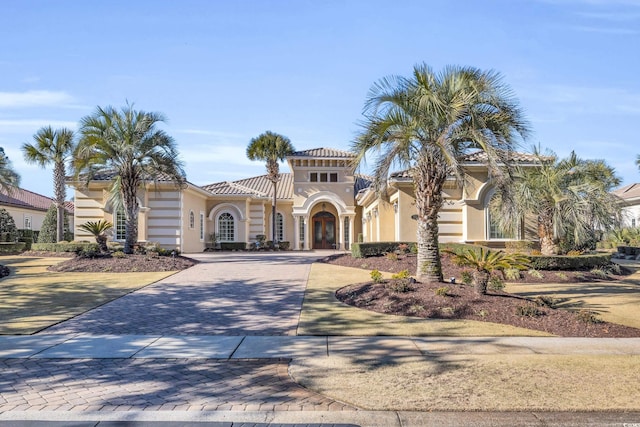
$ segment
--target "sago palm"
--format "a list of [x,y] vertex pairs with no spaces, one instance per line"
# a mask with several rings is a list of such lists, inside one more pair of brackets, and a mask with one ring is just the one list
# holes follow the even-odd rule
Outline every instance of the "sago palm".
[[371,88],[365,104],[363,128],[352,147],[356,154],[355,165],[362,165],[370,154],[376,157],[374,171],[376,187],[382,194],[392,167],[405,168],[413,178],[417,216],[417,279],[429,282],[442,281],[442,271],[438,245],[438,215],[444,202],[442,190],[446,180],[453,177],[462,185],[466,171],[462,157],[476,149],[485,150],[490,179],[498,186],[509,181],[510,154],[529,130],[522,112],[508,87],[503,84],[501,76],[494,71],[482,71],[475,68],[451,66],[436,74],[428,65],[417,65],[409,78],[396,76],[382,79]]
[[502,228],[509,230],[527,214],[536,218],[538,235],[542,254],[547,255],[559,254],[562,242],[568,240],[578,247],[593,237],[595,232],[606,232],[617,226],[620,220],[620,206],[617,199],[609,191],[620,183],[613,170],[602,161],[582,160],[573,151],[566,159],[558,159],[554,153],[541,154],[539,149],[535,148],[534,155],[537,160],[537,167],[522,168],[517,171],[513,185],[499,189],[492,201],[492,209]]
[[82,174],[87,182],[93,178],[96,172],[108,170],[113,171],[116,175],[110,186],[111,200],[121,203],[125,216],[125,237],[124,252],[131,254],[138,235],[138,216],[139,204],[136,192],[148,181],[169,180],[179,186],[185,181],[184,173],[174,140],[165,132],[157,127],[159,123],[164,121],[164,116],[158,113],[134,110],[130,104],[120,110],[109,107],[104,108],[98,107],[95,113],[81,120],[80,138],[74,153],[74,173],[77,180]]
[[529,264],[529,260],[526,256],[519,254],[508,254],[503,251],[493,251],[482,247],[477,250],[473,248],[464,248],[458,253],[448,250],[444,250],[452,256],[454,263],[463,266],[467,266],[474,269],[474,284],[475,290],[478,294],[482,295],[486,294],[487,286],[492,272],[497,271],[503,271],[509,269],[526,269]]
[[277,184],[280,180],[279,169],[279,162],[284,161],[286,157],[292,154],[295,150],[289,139],[285,136],[269,131],[267,131],[257,137],[252,139],[246,151],[247,157],[251,160],[259,160],[266,161],[267,177],[272,183],[273,190],[272,211],[272,242],[276,244],[276,222]]
[[18,186],[20,181],[20,178],[13,168],[9,159],[5,154],[4,149],[0,146],[0,189],[9,194],[11,193],[12,189]]
[[106,233],[113,228],[113,224],[107,221],[103,220],[97,221],[89,221],[85,223],[78,226],[78,229],[85,231],[89,233],[95,237],[96,241],[100,248],[102,252],[108,252],[107,241],[107,237]]
[[53,164],[54,168],[53,173],[55,204],[57,212],[57,227],[56,235],[57,241],[64,240],[64,220],[65,210],[64,206],[66,195],[65,177],[66,175],[66,164],[73,151],[74,145],[74,134],[71,130],[64,128],[54,130],[51,126],[40,128],[33,137],[35,144],[30,144],[26,143],[22,145],[22,149],[25,160],[29,163],[34,163],[43,168]]

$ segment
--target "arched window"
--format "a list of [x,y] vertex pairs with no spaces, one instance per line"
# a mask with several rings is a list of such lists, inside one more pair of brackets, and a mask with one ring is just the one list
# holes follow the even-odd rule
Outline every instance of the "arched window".
[[126,240],[126,220],[125,213],[123,208],[119,208],[114,214],[115,218],[114,222],[115,236],[115,240]]
[[[496,218],[492,216],[490,206],[491,202],[486,205],[487,229],[487,238],[490,240],[503,240],[514,239],[518,238],[518,234],[508,233],[499,226],[499,222]],[[494,195],[490,196],[490,200],[493,199]]]
[[192,229],[194,228],[195,224],[195,216],[193,211],[190,211],[189,214],[189,228]]
[[218,225],[218,236],[220,241],[227,242],[231,242],[235,241],[235,220],[232,214],[225,212],[220,214],[217,221]]
[[282,214],[280,213],[276,213],[276,237],[277,241],[284,241],[284,218]]

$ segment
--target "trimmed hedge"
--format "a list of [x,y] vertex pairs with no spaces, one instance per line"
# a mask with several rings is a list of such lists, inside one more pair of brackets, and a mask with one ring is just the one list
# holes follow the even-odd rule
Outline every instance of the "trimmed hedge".
[[240,250],[245,250],[247,245],[245,242],[221,242],[220,245],[221,250],[225,251]]
[[631,255],[640,255],[640,247],[630,246],[617,246],[617,250],[620,254]]
[[574,256],[561,256],[527,255],[530,260],[530,267],[539,270],[588,270],[605,266],[611,263],[611,253],[599,253],[595,254]]
[[361,243],[357,243],[355,242],[351,244],[351,253],[354,258],[363,258],[375,256],[380,256],[386,254],[384,253],[393,252],[397,250],[399,245],[404,243],[410,246],[416,243],[406,242],[381,242]]
[[94,249],[99,252],[99,247],[97,243],[85,242],[59,242],[57,243],[33,243],[31,249],[31,250],[35,251],[58,252],[71,252],[76,253],[84,251],[93,251]]
[[4,242],[0,242],[0,253],[7,254],[19,253],[25,250],[25,242],[12,242],[8,243]]

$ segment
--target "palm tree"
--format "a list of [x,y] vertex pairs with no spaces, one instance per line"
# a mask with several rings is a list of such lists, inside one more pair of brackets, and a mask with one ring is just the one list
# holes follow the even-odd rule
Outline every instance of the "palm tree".
[[100,251],[104,252],[108,252],[107,241],[107,237],[106,233],[113,228],[112,223],[104,220],[97,221],[89,221],[77,227],[91,234],[95,237],[97,244],[99,245]]
[[66,195],[65,177],[66,175],[66,163],[73,151],[74,147],[74,135],[73,131],[65,128],[55,130],[50,126],[39,129],[33,137],[35,144],[30,144],[26,143],[22,145],[22,149],[25,160],[29,163],[34,163],[38,165],[42,168],[52,164],[54,165],[54,186],[55,204],[57,211],[57,241],[64,240],[64,220],[65,210],[64,206]]
[[475,290],[478,294],[482,295],[486,294],[488,282],[493,271],[512,269],[522,270],[528,268],[529,260],[526,256],[519,254],[508,254],[503,251],[494,251],[480,247],[479,249],[471,248],[463,248],[459,253],[449,250],[444,251],[450,254],[456,264],[474,268],[474,284]]
[[581,247],[598,233],[609,231],[619,224],[620,216],[620,208],[616,197],[609,192],[621,182],[612,169],[600,160],[582,160],[573,152],[565,159],[560,160],[554,153],[541,154],[539,148],[533,149],[538,167],[521,168],[515,174],[516,178],[513,185],[498,190],[492,202],[492,208],[501,227],[509,231],[522,220],[523,215],[533,215],[536,219],[538,236],[542,254],[551,255],[575,248]]
[[74,173],[77,179],[82,174],[88,183],[97,172],[108,170],[116,174],[110,187],[112,201],[121,203],[125,216],[125,237],[124,252],[130,254],[137,240],[138,232],[138,217],[139,203],[137,197],[137,191],[145,182],[162,180],[171,181],[178,185],[182,185],[186,179],[173,138],[157,127],[158,123],[164,122],[164,116],[158,113],[139,111],[134,110],[132,105],[128,105],[119,110],[109,107],[104,108],[98,107],[94,113],[81,120],[80,139],[74,153]]
[[19,176],[12,167],[11,162],[5,154],[4,149],[0,146],[0,190],[2,190],[9,194],[12,190],[12,188],[18,187],[20,180]]
[[499,74],[492,71],[482,71],[474,68],[450,66],[437,75],[425,63],[414,67],[412,76],[408,78],[397,76],[382,79],[371,87],[365,104],[363,129],[353,144],[356,168],[364,163],[367,155],[377,154],[374,170],[374,185],[381,194],[384,190],[391,167],[407,168],[413,179],[418,226],[417,235],[418,255],[417,280],[431,282],[442,281],[442,271],[438,246],[438,215],[443,203],[442,189],[446,180],[452,176],[461,184],[466,170],[461,158],[474,149],[485,150],[490,177],[496,185],[502,185],[509,180],[509,156],[519,137],[524,137],[528,131],[527,123],[509,88],[504,85]]
[[276,196],[277,184],[280,179],[279,170],[279,161],[284,161],[287,156],[292,154],[295,150],[288,137],[270,131],[266,131],[257,137],[252,139],[246,151],[247,157],[251,160],[259,160],[266,161],[267,177],[272,182],[273,188],[272,215],[272,242],[276,245],[276,206],[277,200]]

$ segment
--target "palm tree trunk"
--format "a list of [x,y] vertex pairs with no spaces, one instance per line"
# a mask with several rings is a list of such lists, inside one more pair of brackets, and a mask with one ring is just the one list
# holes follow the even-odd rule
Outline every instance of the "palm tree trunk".
[[474,273],[474,288],[476,292],[480,295],[486,295],[487,291],[488,282],[490,277],[490,273],[485,271],[480,271],[476,270]]
[[538,235],[540,240],[541,252],[544,255],[556,255],[559,251],[559,246],[554,236],[553,223],[553,216],[551,208],[542,208],[538,216]]
[[64,205],[66,193],[65,182],[65,169],[64,162],[56,162],[54,168],[54,182],[55,202],[57,213],[57,242],[64,240]]
[[418,281],[429,283],[442,282],[443,276],[438,244],[438,214],[443,203],[442,188],[446,178],[446,168],[439,168],[435,161],[427,158],[416,166],[414,173],[414,188],[418,218],[417,243],[418,248],[416,277]]
[[276,242],[276,204],[277,200],[276,196],[277,184],[277,180],[273,180],[273,190],[272,211],[272,243],[275,248]]
[[134,251],[134,247],[137,241],[138,234],[137,213],[138,211],[137,194],[138,183],[135,177],[127,177],[123,176],[121,179],[123,202],[125,214],[125,242],[123,251],[127,254],[132,254]]

